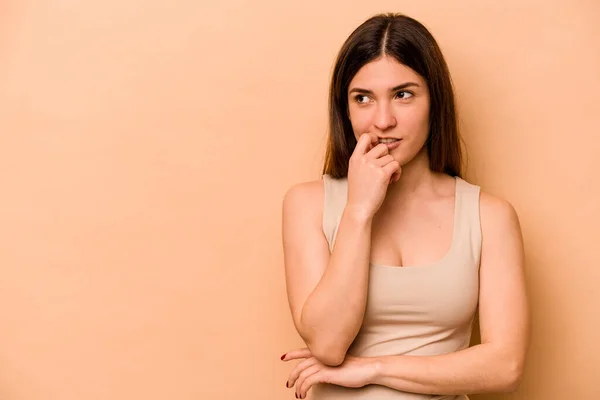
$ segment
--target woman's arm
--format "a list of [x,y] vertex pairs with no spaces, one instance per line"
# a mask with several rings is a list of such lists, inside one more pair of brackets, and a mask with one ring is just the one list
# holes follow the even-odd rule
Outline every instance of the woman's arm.
[[338,229],[335,245],[330,256],[328,244],[322,229],[324,190],[322,181],[317,181],[298,184],[289,189],[284,198],[283,204],[282,229],[285,271],[289,304],[296,329],[315,358],[327,365],[336,366],[343,362],[346,352],[359,330],[363,320],[367,296],[372,218],[346,208],[343,213]]
[[404,391],[431,394],[459,394],[512,391],[516,388],[522,376],[529,335],[529,316],[524,275],[524,256],[522,236],[517,214],[509,203],[482,192],[480,210],[483,238],[480,269],[479,317],[482,343],[458,352],[433,356],[398,356],[376,357],[364,361],[374,364],[374,372],[371,383],[382,385]]

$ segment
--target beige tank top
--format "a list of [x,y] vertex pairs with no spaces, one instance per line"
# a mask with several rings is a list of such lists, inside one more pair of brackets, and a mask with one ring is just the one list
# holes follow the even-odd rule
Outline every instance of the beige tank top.
[[[479,187],[456,176],[456,186],[453,237],[449,252],[441,259],[429,265],[401,267],[371,263],[366,311],[361,329],[347,352],[355,356],[413,355],[422,356],[435,355],[457,351],[469,347],[473,321],[478,304],[479,284],[479,264],[482,238],[479,215]],[[349,388],[328,384],[313,385],[313,399],[318,400],[435,400],[468,400],[466,395],[455,396],[429,395],[404,392],[380,385],[369,385],[362,388]],[[323,229],[332,252],[338,226],[347,200],[347,178],[335,179],[326,174],[323,176],[325,192],[323,218]]]

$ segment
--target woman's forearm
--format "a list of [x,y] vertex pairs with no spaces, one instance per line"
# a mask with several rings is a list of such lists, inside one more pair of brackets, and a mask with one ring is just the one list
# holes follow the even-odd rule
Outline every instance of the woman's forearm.
[[374,357],[368,360],[374,365],[374,373],[371,383],[385,386],[403,391],[418,393],[444,395],[495,392],[506,392],[513,391],[519,383],[522,372],[522,362],[510,356],[509,352],[500,350],[488,342],[453,353],[433,356],[410,356],[402,355],[394,356]]
[[341,217],[335,242],[328,265],[316,287],[306,301],[302,310],[301,320],[307,345],[316,358],[327,365],[340,365],[344,359],[347,350],[361,327],[366,306],[368,287],[371,238],[372,218],[346,208]]

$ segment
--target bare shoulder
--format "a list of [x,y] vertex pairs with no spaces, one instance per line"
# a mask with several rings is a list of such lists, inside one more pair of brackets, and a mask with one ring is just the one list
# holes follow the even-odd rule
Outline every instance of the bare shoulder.
[[513,205],[507,200],[498,196],[493,195],[485,191],[481,191],[480,196],[480,212],[483,225],[484,220],[493,224],[518,224],[519,220],[518,215]]
[[302,210],[301,214],[305,215],[309,214],[314,216],[322,214],[322,206],[324,199],[324,184],[322,179],[319,180],[307,181],[297,183],[288,188],[283,199],[283,211],[284,215],[292,211],[295,215],[298,215],[297,211]]
[[498,196],[493,195],[487,192],[481,191],[480,196],[480,214],[481,228],[484,239],[500,240],[504,240],[509,238],[518,242],[522,240],[521,228],[518,214],[514,206],[507,200]]

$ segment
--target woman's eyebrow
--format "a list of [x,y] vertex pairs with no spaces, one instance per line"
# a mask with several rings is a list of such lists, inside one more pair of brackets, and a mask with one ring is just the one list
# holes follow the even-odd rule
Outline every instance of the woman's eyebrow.
[[[390,92],[394,92],[410,87],[414,86],[415,87],[419,87],[419,84],[418,84],[414,82],[407,82],[400,85],[394,87],[389,90]],[[357,88],[353,88],[348,92],[350,93],[357,92],[355,93],[368,94],[372,94],[374,93],[370,90],[356,87]]]

